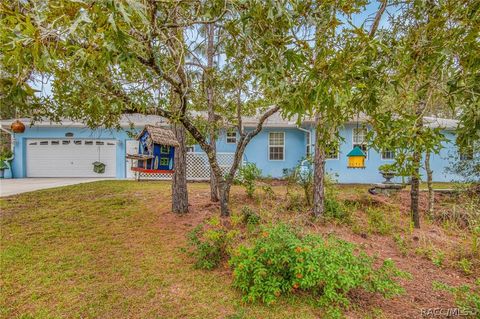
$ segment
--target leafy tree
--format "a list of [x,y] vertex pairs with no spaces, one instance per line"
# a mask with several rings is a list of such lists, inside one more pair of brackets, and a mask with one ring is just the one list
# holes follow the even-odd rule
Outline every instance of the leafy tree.
[[[175,170],[173,186],[173,212],[186,212],[188,208],[185,172],[185,129],[192,136],[206,153],[213,173],[218,184],[222,215],[229,215],[228,202],[230,186],[247,144],[260,131],[265,120],[277,111],[279,107],[268,107],[266,102],[259,103],[251,102],[241,89],[238,101],[235,105],[235,122],[240,132],[233,166],[225,177],[218,163],[215,150],[190,114],[192,96],[199,87],[196,67],[192,52],[200,26],[219,24],[229,34],[231,51],[226,52],[226,57],[236,61],[237,69],[243,61],[243,68],[249,68],[254,58],[261,58],[255,51],[258,45],[257,40],[243,30],[248,28],[247,23],[256,23],[247,7],[234,1],[219,1],[157,2],[111,1],[93,2],[54,0],[39,2],[29,1],[21,2],[10,0],[0,3],[2,18],[0,36],[3,51],[2,68],[6,70],[6,86],[2,88],[2,95],[12,102],[14,96],[22,100],[34,118],[46,117],[57,121],[64,117],[80,120],[93,127],[103,126],[115,128],[121,115],[126,112],[136,112],[146,114],[157,114],[170,120],[181,146],[175,154]],[[28,99],[33,96],[27,87],[37,76],[50,76],[52,85],[52,96],[34,110]],[[241,122],[241,116],[247,111],[260,113],[258,124],[253,130],[245,131]],[[252,87],[252,76],[241,84]],[[237,52],[247,60],[242,61]],[[18,91],[22,94],[12,94]]]
[[[272,58],[268,64],[260,66],[266,70],[263,80],[268,83],[272,96],[278,97],[277,101],[286,117],[313,118],[315,124],[314,187],[313,213],[318,217],[324,213],[325,192],[324,187],[326,153],[338,147],[339,129],[358,112],[359,106],[355,101],[356,92],[355,88],[357,84],[370,85],[362,81],[370,58],[366,53],[370,51],[371,37],[363,27],[356,27],[351,24],[351,15],[362,11],[367,2],[360,0],[337,2],[312,1],[308,2],[286,1],[284,6],[280,9],[276,7],[269,8],[267,15],[276,16],[275,27],[263,27],[260,32],[271,34],[275,47],[282,46],[283,50],[278,56],[275,51],[270,54]],[[378,25],[381,13],[374,21],[371,33],[373,37]]]
[[[420,174],[422,154],[427,154],[428,160],[431,153],[438,153],[444,138],[438,123],[425,117],[437,113],[439,109],[450,107],[458,114],[463,114],[472,108],[472,101],[466,99],[476,95],[452,89],[452,84],[465,81],[471,78],[472,66],[465,62],[466,69],[460,62],[459,56],[466,55],[457,48],[472,45],[475,40],[464,37],[462,33],[472,27],[468,12],[473,4],[467,1],[463,7],[454,1],[445,1],[437,2],[426,0],[401,2],[396,15],[392,16],[389,29],[381,30],[379,50],[375,60],[372,74],[369,78],[378,85],[373,94],[374,98],[365,103],[366,111],[372,118],[372,123],[375,129],[374,144],[381,149],[396,149],[396,162],[402,174],[410,176],[411,182],[411,206],[412,220],[416,228],[420,227],[419,207],[418,203]],[[463,100],[461,106],[451,102],[459,99]],[[428,161],[426,165],[429,177],[431,173]],[[469,44],[460,44],[466,40]]]

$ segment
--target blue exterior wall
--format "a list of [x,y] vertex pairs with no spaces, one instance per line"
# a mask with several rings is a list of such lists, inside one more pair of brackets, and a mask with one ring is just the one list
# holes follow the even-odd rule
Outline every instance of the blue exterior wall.
[[[306,157],[306,133],[296,128],[264,128],[258,135],[254,137],[246,148],[244,158],[244,162],[254,162],[262,171],[262,176],[274,177],[278,178],[283,176],[284,169],[288,169],[297,165],[300,161]],[[285,132],[284,160],[269,160],[269,132]]]
[[[244,162],[254,162],[262,171],[262,175],[272,177],[279,178],[283,176],[284,169],[292,168],[305,158],[306,154],[307,136],[306,132],[296,128],[265,128],[257,136],[253,138],[247,147],[244,156]],[[112,139],[117,141],[116,162],[116,178],[125,178],[126,174],[125,156],[126,152],[126,140],[132,139],[126,131],[101,129],[93,130],[87,128],[71,127],[28,127],[23,134],[15,134],[15,158],[12,165],[15,178],[26,177],[26,138],[65,138],[65,133],[70,132],[74,134],[73,138]],[[347,169],[347,159],[346,154],[353,148],[353,130],[356,125],[347,125],[340,130],[343,140],[340,146],[338,159],[327,159],[326,164],[326,171],[331,174],[341,183],[372,183],[384,181],[378,170],[378,166],[393,162],[393,160],[382,160],[380,153],[372,149],[368,149],[368,156],[365,169]],[[455,136],[453,132],[443,132],[448,141],[444,143],[440,153],[431,155],[431,165],[433,172],[433,180],[443,182],[459,180],[459,177],[445,171],[450,164],[451,158],[457,156],[457,148],[455,144]],[[285,155],[284,160],[269,160],[268,154],[268,140],[270,132],[285,132]],[[226,142],[225,130],[221,130],[217,139],[217,151],[231,153],[235,152],[236,144]],[[195,145],[194,152],[203,152],[199,146]],[[313,128],[305,127],[311,131],[313,142],[315,132]],[[11,177],[11,170],[6,170],[6,178]],[[426,176],[423,170],[421,175]],[[137,128],[138,132],[142,128]],[[313,145],[311,149],[313,153]]]
[[[384,180],[378,170],[379,165],[395,163],[393,159],[382,159],[381,153],[371,148],[368,151],[364,169],[356,169],[348,168],[348,159],[346,156],[353,148],[353,131],[357,125],[345,125],[340,131],[341,141],[338,159],[326,159],[326,172],[332,175],[339,183],[379,183]],[[442,132],[447,140],[442,143],[442,148],[438,154],[431,154],[430,162],[433,173],[432,177],[433,181],[444,182],[456,181],[461,179],[459,176],[446,172],[446,168],[450,166],[452,158],[456,156],[458,150],[455,144],[455,133],[448,131]],[[424,169],[421,169],[422,180],[426,180],[426,173]],[[397,177],[392,180],[400,183],[402,181],[400,177]],[[312,129],[312,136],[315,136],[315,129]],[[422,164],[423,165],[425,156],[423,157]]]
[[[99,129],[93,130],[88,128],[72,127],[27,127],[24,133],[20,134],[15,134],[14,149],[15,157],[12,164],[13,174],[14,178],[22,178],[26,177],[26,140],[30,138],[43,138],[47,139],[54,138],[61,138],[65,139],[66,132],[74,134],[73,139],[109,139],[116,140],[117,144],[116,157],[116,178],[125,178],[125,167],[126,145],[125,141],[130,138],[126,131],[121,130]],[[9,179],[12,175],[10,170],[8,170],[5,177]]]

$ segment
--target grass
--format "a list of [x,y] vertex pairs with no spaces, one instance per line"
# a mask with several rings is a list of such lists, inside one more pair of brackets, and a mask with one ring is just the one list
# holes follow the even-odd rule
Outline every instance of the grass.
[[[232,319],[261,318],[319,318],[323,314],[313,297],[300,293],[269,306],[260,303],[244,304],[239,291],[232,288],[232,273],[226,265],[212,271],[194,269],[194,260],[182,250],[186,247],[186,234],[206,218],[218,215],[218,206],[209,202],[209,184],[193,183],[188,185],[191,213],[184,216],[176,216],[170,212],[171,198],[171,184],[167,182],[103,181],[45,190],[0,199],[0,318],[225,318]],[[417,316],[419,304],[414,300],[422,300],[421,307],[451,306],[447,297],[441,305],[431,291],[416,287],[435,280],[451,281],[452,285],[470,284],[478,275],[479,258],[473,258],[477,244],[470,240],[471,234],[465,231],[445,232],[436,224],[423,222],[422,230],[412,232],[409,228],[408,197],[408,193],[387,197],[369,195],[365,185],[342,185],[337,188],[340,202],[352,212],[351,223],[340,224],[327,220],[323,222],[313,220],[298,189],[299,202],[294,202],[286,196],[285,185],[273,185],[266,190],[259,187],[252,200],[246,197],[243,188],[236,186],[232,189],[231,208],[238,219],[246,205],[259,215],[261,223],[271,224],[281,221],[325,235],[332,233],[364,247],[370,255],[378,255],[383,259],[393,257],[401,268],[413,274],[414,280],[403,282],[408,294],[396,300],[388,301],[361,295],[348,313],[350,318],[389,318],[401,312],[410,317]],[[443,251],[427,250],[417,236],[426,238]]]
[[[177,226],[189,229],[189,217],[177,217],[169,213],[170,203],[170,184],[165,182],[103,181],[29,193],[1,200],[2,215],[1,224],[1,282],[0,318],[224,318],[230,316],[234,318],[313,318],[318,316],[318,309],[309,306],[308,301],[285,301],[270,307],[259,304],[246,306],[240,303],[240,294],[230,286],[231,277],[227,270],[213,272],[194,270],[187,257],[179,249],[185,245],[185,232]],[[203,184],[190,184],[190,191],[208,188]]]

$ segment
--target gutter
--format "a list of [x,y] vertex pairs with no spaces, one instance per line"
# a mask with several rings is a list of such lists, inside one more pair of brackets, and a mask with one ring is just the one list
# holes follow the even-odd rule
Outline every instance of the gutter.
[[303,128],[297,125],[296,128],[300,130],[301,131],[308,133],[309,133],[309,142],[308,140],[310,152],[311,154],[312,144],[312,132],[309,130]]

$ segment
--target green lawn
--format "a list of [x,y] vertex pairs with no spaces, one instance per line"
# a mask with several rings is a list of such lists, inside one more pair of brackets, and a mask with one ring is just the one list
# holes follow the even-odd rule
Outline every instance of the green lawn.
[[[1,200],[1,292],[0,317],[5,318],[314,318],[319,316],[319,309],[311,306],[305,298],[287,299],[273,306],[265,306],[261,304],[242,305],[240,293],[231,288],[231,275],[226,268],[214,271],[193,270],[191,259],[180,250],[185,244],[185,235],[202,217],[198,211],[183,217],[177,217],[170,213],[170,184],[162,182],[105,181],[46,190],[15,196]],[[203,201],[208,202],[208,184],[189,184],[190,201],[197,204]]]

